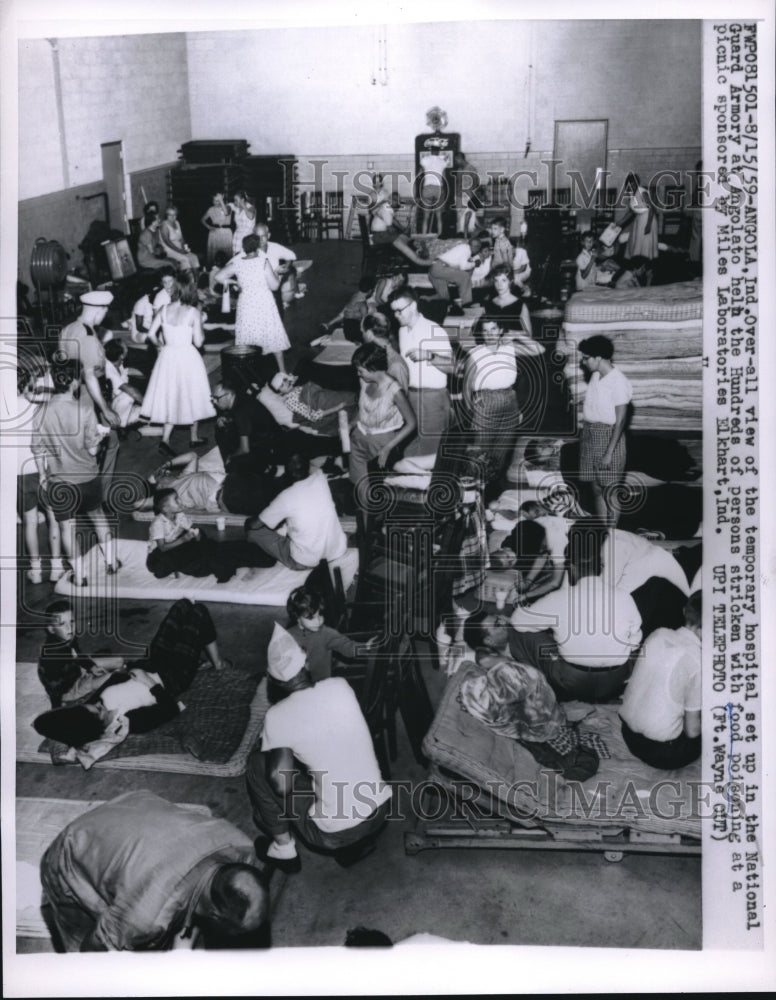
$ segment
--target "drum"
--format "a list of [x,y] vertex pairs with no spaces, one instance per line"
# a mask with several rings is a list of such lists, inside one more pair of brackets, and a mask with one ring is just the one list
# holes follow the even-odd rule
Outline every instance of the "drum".
[[67,274],[67,267],[68,255],[60,243],[54,240],[48,240],[44,237],[40,237],[36,241],[31,254],[30,269],[31,276],[34,286],[39,289],[55,287],[63,283]]
[[221,378],[235,384],[236,388],[243,389],[254,383],[262,384],[267,380],[263,375],[263,367],[262,363],[263,353],[260,347],[252,345],[233,345],[222,349],[221,354]]

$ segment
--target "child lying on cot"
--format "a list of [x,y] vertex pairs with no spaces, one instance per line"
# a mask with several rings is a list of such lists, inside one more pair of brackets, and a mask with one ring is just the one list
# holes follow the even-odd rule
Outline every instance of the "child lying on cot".
[[[108,665],[103,658],[94,666],[95,661],[77,655],[72,608],[54,610],[49,633],[61,641],[57,644],[47,642],[40,658],[46,670],[39,674],[53,703],[62,705],[37,717],[32,724],[40,735],[66,744],[77,751],[64,759],[79,760],[87,767],[132,733],[144,733],[170,720],[185,708],[179,697],[191,686],[204,654],[212,667],[219,671],[232,665],[221,655],[213,622],[205,606],[182,598],[173,604],[152,641],[147,659],[127,663],[118,657],[111,657]],[[77,665],[77,674],[68,663],[67,650],[76,655],[69,658]],[[100,676],[98,669],[112,666]],[[196,748],[187,745],[186,749],[195,752]]]

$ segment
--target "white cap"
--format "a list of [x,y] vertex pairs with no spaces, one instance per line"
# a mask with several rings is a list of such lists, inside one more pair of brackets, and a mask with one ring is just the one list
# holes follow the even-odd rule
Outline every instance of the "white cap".
[[80,300],[83,305],[104,307],[110,305],[113,300],[113,294],[107,291],[91,291],[80,296]]
[[268,675],[279,681],[284,682],[291,681],[306,665],[306,655],[288,632],[277,623],[275,623],[271,640],[268,647]]

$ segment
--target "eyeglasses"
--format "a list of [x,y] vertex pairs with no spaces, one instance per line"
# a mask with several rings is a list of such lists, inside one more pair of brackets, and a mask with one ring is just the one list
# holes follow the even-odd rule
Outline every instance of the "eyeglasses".
[[392,310],[395,315],[397,315],[409,308],[412,303],[408,302],[402,306],[392,305]]
[[218,401],[227,396],[231,394],[227,392],[222,392],[222,393],[218,395],[214,394],[211,395],[211,400],[216,401]]

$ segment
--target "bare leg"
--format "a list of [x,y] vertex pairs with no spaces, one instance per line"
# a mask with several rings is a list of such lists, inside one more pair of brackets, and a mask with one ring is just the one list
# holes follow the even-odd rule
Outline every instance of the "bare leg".
[[98,541],[103,553],[105,559],[106,569],[116,571],[118,568],[115,540],[111,531],[107,520],[101,510],[96,510],[89,513],[90,518],[94,526]]
[[437,234],[441,236],[442,234],[442,209],[440,208],[433,211],[433,217],[435,224]]
[[284,359],[283,352],[274,352],[274,356],[276,360],[278,367],[279,372],[284,373],[286,372],[285,364]]
[[226,664],[220,652],[217,641],[214,639],[212,643],[207,644],[205,648],[206,653],[213,667],[217,670],[223,670]]
[[174,425],[170,423],[165,423],[163,426],[162,443],[169,445],[170,441],[171,434],[174,428]]
[[27,553],[33,564],[33,568],[37,567],[38,571],[40,570],[40,551],[38,531],[38,507],[36,506],[23,513],[24,536]]
[[597,482],[592,482],[591,487],[593,498],[594,514],[605,524],[609,524],[611,515],[601,486]]
[[192,442],[198,440],[199,437],[198,432],[198,421],[196,421],[191,424],[190,433],[190,441]]
[[77,586],[79,586],[83,577],[83,562],[77,533],[75,529],[75,520],[71,519],[60,523],[61,539],[64,551],[72,566],[73,570],[73,577]]
[[50,510],[46,509],[45,513],[47,520],[50,552],[51,554],[50,581],[54,582],[64,575],[64,566],[62,562],[62,542],[59,524]]

